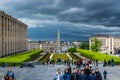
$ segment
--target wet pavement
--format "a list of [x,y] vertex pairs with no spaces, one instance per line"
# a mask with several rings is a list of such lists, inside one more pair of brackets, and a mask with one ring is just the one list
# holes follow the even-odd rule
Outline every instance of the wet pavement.
[[[16,80],[53,80],[53,78],[55,74],[57,69],[60,68],[61,68],[63,72],[66,67],[65,65],[58,65],[52,66],[48,65],[50,66],[44,65],[36,65],[35,68],[31,68],[25,67],[26,68],[15,67],[11,67],[13,71],[15,74]],[[105,68],[108,72],[107,80],[120,80],[120,75],[119,77],[120,73],[120,66],[111,67],[107,67],[103,68],[102,63],[101,65],[100,63],[98,68],[100,69],[101,74],[103,74],[103,70],[104,72]],[[7,67],[0,67],[0,80],[1,80],[3,76],[6,72],[7,71]],[[72,68],[74,67],[76,66],[72,66]]]

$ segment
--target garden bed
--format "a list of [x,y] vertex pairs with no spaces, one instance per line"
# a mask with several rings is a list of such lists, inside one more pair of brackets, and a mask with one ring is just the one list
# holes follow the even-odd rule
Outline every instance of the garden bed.
[[69,60],[68,56],[65,54],[54,54],[53,58],[52,59],[53,61],[57,61],[57,59],[65,60]]

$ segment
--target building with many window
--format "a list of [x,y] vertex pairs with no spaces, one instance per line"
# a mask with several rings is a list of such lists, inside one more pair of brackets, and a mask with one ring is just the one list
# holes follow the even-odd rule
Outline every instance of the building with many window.
[[93,39],[96,38],[102,42],[102,45],[100,49],[100,52],[104,53],[113,54],[119,54],[120,52],[120,37],[114,36],[100,35],[97,35],[93,36],[89,38],[89,41],[90,47],[91,45],[94,41]]
[[2,11],[0,11],[0,57],[6,56],[9,55],[20,52],[28,50],[27,49],[27,25],[25,24],[20,21],[19,21],[11,16],[7,14]]

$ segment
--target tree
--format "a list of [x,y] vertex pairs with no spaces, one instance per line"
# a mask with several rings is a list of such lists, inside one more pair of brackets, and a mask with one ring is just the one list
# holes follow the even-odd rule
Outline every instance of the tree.
[[89,50],[89,43],[87,42],[82,42],[80,46],[80,49],[84,49]]
[[68,51],[69,52],[74,53],[72,52],[76,52],[76,47],[71,47],[73,48],[69,48]]
[[92,51],[98,52],[100,49],[102,45],[102,41],[101,41],[96,38],[94,38],[90,47]]

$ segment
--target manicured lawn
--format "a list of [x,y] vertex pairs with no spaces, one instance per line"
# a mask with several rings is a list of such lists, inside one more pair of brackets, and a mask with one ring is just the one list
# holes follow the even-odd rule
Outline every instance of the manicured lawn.
[[65,60],[69,60],[68,56],[65,54],[54,54],[53,58],[51,59],[55,61],[58,59]]
[[31,60],[31,58],[38,54],[42,52],[42,50],[32,50],[34,51],[25,52],[17,54],[10,56],[2,58],[0,58],[0,62],[26,62]]
[[91,59],[96,60],[96,59],[103,62],[105,58],[107,61],[112,59],[113,58],[115,62],[115,63],[120,64],[120,57],[112,56],[113,55],[108,55],[103,53],[90,51],[89,50],[77,49],[77,52],[82,53],[80,54],[86,57],[91,58]]

